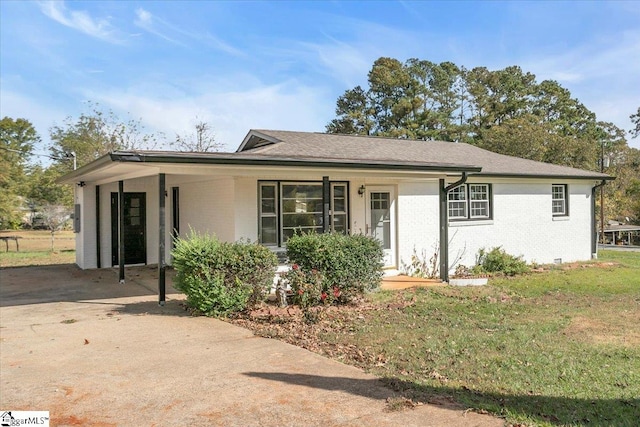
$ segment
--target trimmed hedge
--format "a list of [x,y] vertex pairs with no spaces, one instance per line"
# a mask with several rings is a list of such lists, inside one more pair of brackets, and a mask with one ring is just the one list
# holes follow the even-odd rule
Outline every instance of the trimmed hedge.
[[225,316],[231,313],[241,311],[263,299],[266,293],[272,285],[277,261],[275,254],[265,247],[258,244],[247,242],[228,243],[219,241],[215,236],[192,231],[184,238],[175,239],[175,247],[172,252],[173,266],[177,272],[174,282],[176,289],[186,294],[189,306],[208,316]]
[[379,288],[383,274],[382,269],[383,250],[380,244],[376,239],[362,235],[346,235],[338,233],[308,234],[296,234],[287,241],[287,254],[290,262],[307,272],[317,271],[322,275],[320,294],[336,295],[335,302],[347,302],[369,291]]

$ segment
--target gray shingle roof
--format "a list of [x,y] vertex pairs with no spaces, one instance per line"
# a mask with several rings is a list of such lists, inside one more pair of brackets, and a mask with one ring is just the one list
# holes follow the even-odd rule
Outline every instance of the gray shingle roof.
[[611,179],[608,175],[595,172],[519,158],[495,153],[464,143],[436,141],[423,141],[350,135],[271,130],[251,130],[239,150],[238,155],[317,159],[337,159],[357,161],[377,161],[394,163],[431,164],[466,166],[479,166],[483,170],[477,175],[506,176],[571,177],[597,179]]

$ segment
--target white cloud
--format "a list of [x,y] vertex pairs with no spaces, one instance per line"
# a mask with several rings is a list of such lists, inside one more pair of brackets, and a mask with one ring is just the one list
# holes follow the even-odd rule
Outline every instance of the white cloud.
[[[260,128],[311,131],[323,131],[328,120],[327,113],[332,111],[333,99],[327,99],[321,91],[315,88],[301,85],[294,81],[288,81],[274,85],[266,85],[258,84],[245,90],[228,90],[216,91],[204,90],[196,94],[183,94],[178,97],[176,90],[166,90],[159,85],[153,90],[141,90],[137,88],[105,93],[91,93],[87,96],[118,113],[128,112],[135,118],[140,118],[147,129],[156,132],[163,132],[170,141],[178,133],[191,132],[196,117],[211,124],[218,142],[225,144],[224,150],[232,151],[237,148],[250,128]],[[173,96],[163,97],[156,94],[171,92]]]
[[[636,111],[640,103],[640,61],[636,60],[640,55],[640,31],[628,31],[623,33],[600,39],[566,52],[528,58],[521,62],[524,70],[532,71],[537,77],[539,81],[545,79],[554,79],[571,91],[573,97],[577,98],[589,109],[595,112],[599,120],[612,122],[622,129],[627,130],[632,126],[628,116]],[[640,149],[640,140],[629,140],[629,145]]]
[[63,1],[44,1],[39,3],[41,11],[50,18],[61,24],[79,31],[96,38],[112,43],[121,43],[117,36],[117,31],[111,24],[108,19],[101,18],[97,19],[92,18],[90,14],[85,11],[69,11]]
[[[33,98],[23,94],[6,89],[7,85],[4,79],[0,84],[3,89],[0,98],[0,117],[8,116],[14,118],[23,118],[31,122],[41,138],[42,142],[37,146],[35,151],[42,154],[48,151],[47,147],[50,145],[49,128],[55,124],[62,124],[68,112],[64,112],[56,106],[44,104],[41,99]],[[37,160],[39,160],[46,164],[51,163],[45,156]]]
[[345,86],[351,88],[366,81],[366,76],[377,56],[374,52],[364,46],[352,45],[332,39],[329,43],[322,44],[302,43],[300,45],[308,57],[308,60],[324,70],[324,72]]
[[184,38],[201,42],[217,50],[236,56],[246,56],[243,52],[226,43],[209,32],[202,34],[187,31],[157,16],[142,8],[138,8],[136,11],[137,18],[134,20],[134,24],[146,31],[169,42],[183,46],[187,46],[187,44],[179,39]]
[[149,12],[139,7],[136,11],[137,18],[134,22],[135,25],[141,28],[150,33],[170,42],[183,45],[176,40],[168,36],[159,30],[157,28],[156,22],[159,22],[162,26],[166,27],[167,26],[165,22],[156,18]]

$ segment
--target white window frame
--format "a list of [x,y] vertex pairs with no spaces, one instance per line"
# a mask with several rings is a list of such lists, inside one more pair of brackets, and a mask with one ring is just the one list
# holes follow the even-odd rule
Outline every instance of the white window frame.
[[[474,219],[488,219],[491,217],[490,202],[490,188],[489,184],[468,184],[469,204],[469,218]],[[474,206],[484,205],[486,209],[486,214],[480,215],[473,215]],[[474,198],[474,196],[484,193],[484,198]],[[478,191],[479,188],[483,188],[482,190]]]
[[[568,184],[552,184],[551,194],[552,196],[552,204],[551,209],[553,217],[561,217],[569,215],[569,207],[568,188]],[[560,207],[561,205],[562,211],[556,211],[556,202],[561,202]],[[557,189],[561,189],[560,193],[561,197],[557,197],[558,194]]]
[[[447,195],[447,199],[448,201],[447,206],[449,219],[467,219],[468,207],[467,196],[467,190],[465,185],[461,185],[449,191]],[[464,206],[463,211],[465,215],[452,215],[452,204],[456,204],[455,211],[461,211],[460,205]]]
[[[449,220],[455,221],[484,220],[492,219],[493,214],[492,209],[492,186],[488,183],[465,183],[449,191],[447,195],[447,212]],[[464,215],[451,215],[453,203],[460,204],[464,207]],[[486,206],[486,214],[480,215],[476,215],[472,214],[474,206]],[[459,211],[461,208],[457,205],[455,209]],[[479,199],[478,195],[483,195]]]
[[[331,232],[336,232],[335,225],[335,220],[336,216],[343,216],[345,223],[345,228],[344,232],[347,233],[349,232],[349,226],[348,222],[349,216],[349,197],[348,193],[349,187],[346,182],[339,182],[331,183],[330,206]],[[344,210],[336,210],[336,202],[335,187],[344,187]]]
[[[280,198],[279,195],[279,187],[277,182],[259,182],[258,191],[258,222],[258,240],[266,246],[279,246],[279,223],[280,221],[278,213],[279,208],[278,206]],[[271,218],[275,216],[276,226],[276,237],[275,242],[263,242],[262,225],[262,218]],[[262,189],[265,187],[273,187],[274,191],[274,212],[263,212],[262,207]]]
[[322,209],[322,202],[320,205],[322,210],[313,212],[299,211],[296,206],[296,213],[285,213],[283,207],[284,201],[284,186],[316,186],[320,188],[321,199],[322,197],[322,182],[290,182],[279,182],[279,202],[280,208],[278,213],[280,225],[279,236],[279,241],[284,244],[285,240],[284,233],[284,229],[294,229],[299,228],[303,231],[308,231],[322,229],[322,224],[318,225],[303,227],[285,227],[284,222],[284,216],[298,213],[323,214]]

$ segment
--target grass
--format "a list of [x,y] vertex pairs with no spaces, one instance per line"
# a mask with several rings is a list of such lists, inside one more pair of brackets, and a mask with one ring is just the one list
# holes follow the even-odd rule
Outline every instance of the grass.
[[[485,287],[441,287],[382,292],[370,296],[369,308],[334,317],[326,316],[324,322],[304,332],[304,340],[315,334],[314,350],[367,369],[404,395],[393,405],[406,408],[408,400],[430,402],[454,401],[467,407],[501,416],[511,424],[550,426],[636,426],[640,412],[640,252],[601,251],[599,263],[587,263],[509,279],[494,279]],[[21,235],[19,254],[10,241],[10,252],[5,253],[0,241],[0,267],[74,262],[73,232],[62,232],[56,239],[56,252],[50,252],[50,234],[45,231],[0,232],[0,233],[0,235]],[[300,326],[295,324],[292,334],[300,335]],[[283,332],[273,332],[271,336],[283,338]]]
[[[403,310],[387,311],[360,324],[353,338],[360,345],[384,354],[385,365],[370,367],[371,371],[387,379],[391,384],[418,397],[446,394],[468,406],[503,416],[510,422],[537,425],[636,425],[640,407],[640,253],[612,252],[601,253],[601,261],[620,262],[621,266],[579,268],[493,281],[487,288],[440,288],[402,293],[401,298],[416,299],[412,305]],[[375,298],[382,303],[400,296],[391,293],[382,293]]]
[[73,231],[64,231],[56,232],[54,243],[54,252],[51,251],[51,235],[49,231],[43,230],[5,230],[0,232],[0,236],[16,236],[20,237],[19,242],[20,251],[17,253],[15,241],[8,241],[8,252],[4,241],[0,241],[0,267],[8,267],[75,263],[75,237]]
[[603,251],[598,263],[585,263],[510,279],[491,280],[486,287],[439,287],[380,292],[370,297],[371,309],[355,311],[350,315],[332,316],[328,311],[322,323],[309,328],[313,332],[296,330],[296,335],[315,334],[317,350],[340,360],[362,367],[378,376],[409,400],[427,402],[454,401],[466,407],[504,417],[509,424],[551,426],[637,426],[640,410],[640,253]]

